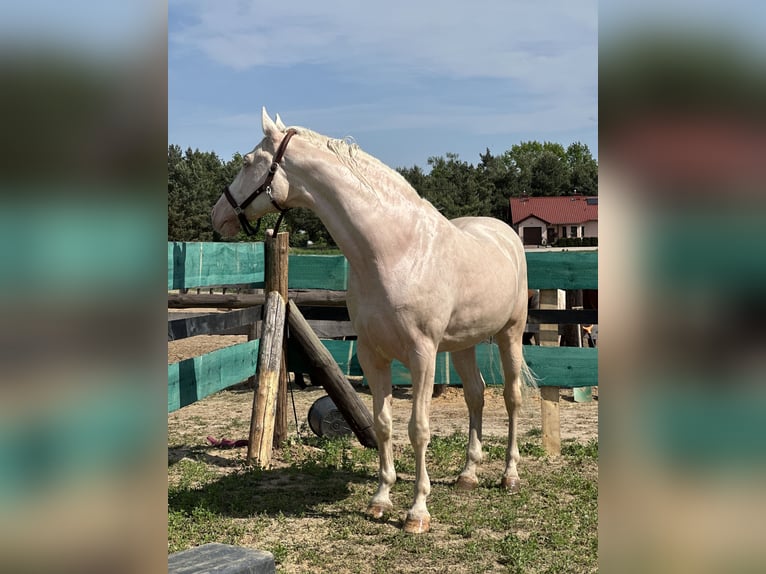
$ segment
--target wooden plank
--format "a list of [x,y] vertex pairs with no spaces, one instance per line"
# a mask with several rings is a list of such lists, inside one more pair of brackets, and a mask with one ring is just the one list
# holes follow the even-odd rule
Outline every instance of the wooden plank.
[[341,307],[321,306],[311,306],[303,304],[298,300],[294,299],[305,319],[309,321],[314,320],[337,321],[341,321],[350,322],[350,317],[348,311],[345,305]]
[[264,326],[258,356],[256,390],[254,394],[247,457],[248,464],[256,463],[263,469],[270,469],[279,387],[279,375],[283,358],[283,339],[285,323],[285,301],[277,291],[271,291],[267,297],[264,314]]
[[356,333],[351,322],[326,321],[318,320],[307,320],[310,326],[320,339],[335,339],[347,337],[355,337]]
[[594,309],[565,309],[561,310],[553,309],[530,309],[528,312],[528,318],[527,322],[530,324],[544,324],[548,323],[555,324],[598,324],[598,310]]
[[256,372],[257,356],[259,341],[255,340],[230,346],[204,355],[168,365],[168,409],[169,413],[226,388],[244,381]]
[[179,340],[184,338],[206,334],[218,334],[225,331],[251,325],[260,321],[262,306],[258,306],[221,313],[213,313],[192,317],[168,320],[168,341]]
[[[539,309],[548,311],[564,309],[564,291],[556,289],[540,289]],[[540,344],[544,346],[558,346],[559,342],[559,326],[555,323],[542,323],[539,327],[538,335]]]
[[526,253],[528,284],[530,289],[598,289],[598,251],[542,251],[531,251]]
[[289,288],[294,289],[318,289],[342,291],[347,290],[348,263],[344,255],[314,255],[296,254],[289,256]]
[[[265,298],[264,293],[246,294],[229,293],[225,294],[190,294],[168,293],[168,308],[178,309],[193,308],[225,308],[232,309],[260,305],[264,304]],[[288,298],[300,305],[319,306],[346,306],[346,291],[310,290],[288,290]]]
[[[546,453],[552,456],[558,456],[560,452],[560,423],[559,400],[560,388],[556,386],[547,386],[540,386],[541,398],[541,409],[542,443]],[[564,297],[565,291],[558,289],[540,289],[540,310],[564,309]],[[540,346],[544,348],[567,348],[559,346],[558,324],[541,324],[539,328]],[[538,378],[543,378],[528,362],[528,366],[535,372]]]
[[212,285],[247,284],[257,287],[263,287],[264,275],[264,248],[262,243],[168,242],[168,290],[201,287]]
[[541,387],[542,440],[542,445],[548,455],[557,456],[561,454],[560,422],[559,401],[560,392],[558,387]]
[[320,382],[353,430],[362,445],[371,448],[377,448],[377,442],[373,427],[372,416],[342,372],[327,349],[311,330],[294,302],[290,301],[288,305],[288,321],[290,328],[290,336],[296,343],[303,355],[304,360],[309,364],[308,371],[313,380]]

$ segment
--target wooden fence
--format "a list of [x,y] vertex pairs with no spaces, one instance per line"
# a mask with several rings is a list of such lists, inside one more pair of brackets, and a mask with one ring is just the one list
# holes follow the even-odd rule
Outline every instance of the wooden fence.
[[[542,250],[527,252],[529,288],[541,289],[541,309],[530,311],[529,322],[540,323],[542,346],[524,346],[526,362],[539,378],[543,403],[543,443],[550,452],[557,452],[560,442],[558,436],[558,389],[597,386],[597,348],[555,347],[558,324],[598,324],[597,312],[593,310],[565,310],[558,308],[558,290],[597,289],[597,251],[556,251]],[[208,307],[233,309],[227,312],[168,320],[168,341],[203,334],[214,334],[244,328],[257,335],[264,295],[259,293],[192,294],[177,292],[195,288],[232,285],[258,291],[264,287],[264,249],[262,243],[188,243],[168,243],[168,307],[173,309]],[[356,340],[330,340],[353,335],[345,304],[348,264],[344,256],[289,255],[289,294],[317,333],[344,373],[349,376],[363,376],[356,356]],[[253,340],[176,363],[168,365],[168,413],[247,379],[254,374],[259,340]],[[502,385],[502,376],[498,348],[490,342],[477,346],[477,362],[488,385]],[[437,355],[436,384],[460,384],[448,352]],[[392,376],[394,385],[411,385],[409,373],[401,363],[394,361]],[[288,371],[305,372],[299,354],[288,349]]]

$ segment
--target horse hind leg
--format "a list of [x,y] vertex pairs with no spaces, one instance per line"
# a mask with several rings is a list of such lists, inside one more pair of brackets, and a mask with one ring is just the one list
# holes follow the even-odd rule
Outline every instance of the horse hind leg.
[[521,383],[521,374],[524,361],[522,347],[522,332],[524,324],[515,324],[496,335],[496,340],[499,349],[504,375],[504,399],[509,419],[508,428],[508,442],[506,450],[506,466],[500,485],[512,493],[518,492],[521,485],[517,467],[520,457],[518,446],[517,427],[518,417],[522,402]]
[[484,402],[484,392],[485,384],[476,362],[475,347],[451,353],[453,364],[463,384],[464,396],[469,413],[469,432],[465,466],[463,470],[459,475],[456,482],[456,488],[463,490],[471,490],[477,487],[479,483],[476,472],[482,460],[482,417]]
[[357,355],[366,377],[373,397],[373,417],[378,445],[379,465],[379,485],[368,506],[366,513],[372,518],[379,519],[392,510],[393,506],[390,497],[390,491],[396,480],[396,475],[393,458],[392,439],[392,386],[390,368],[390,363],[381,359],[361,338],[357,348]]

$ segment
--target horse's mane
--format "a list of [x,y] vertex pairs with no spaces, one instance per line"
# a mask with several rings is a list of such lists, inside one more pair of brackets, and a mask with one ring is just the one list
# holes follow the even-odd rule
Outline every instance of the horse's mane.
[[414,198],[421,199],[416,191],[402,175],[373,156],[363,151],[351,136],[341,139],[331,138],[309,129],[298,126],[293,126],[297,133],[316,145],[320,148],[324,147],[331,151],[343,166],[359,179],[360,183],[376,196],[379,200],[381,199],[375,187],[369,181],[363,170],[365,166],[368,172],[372,170],[379,172],[387,178],[392,185],[402,192],[412,194]]

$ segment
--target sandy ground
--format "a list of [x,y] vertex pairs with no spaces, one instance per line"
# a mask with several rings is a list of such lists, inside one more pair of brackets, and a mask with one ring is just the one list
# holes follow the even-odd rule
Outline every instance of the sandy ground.
[[[173,436],[182,436],[184,447],[207,445],[207,436],[232,439],[246,438],[252,406],[253,391],[245,385],[238,385],[168,415],[168,426]],[[573,439],[585,443],[598,437],[598,388],[593,388],[593,401],[586,403],[573,402],[572,391],[561,390],[560,410],[562,439]],[[445,393],[432,401],[431,424],[432,435],[447,436],[457,431],[466,432],[468,424],[468,414],[461,387],[449,387]],[[168,343],[168,362],[172,363],[247,340],[245,336],[218,336],[202,335]],[[502,388],[490,387],[485,393],[485,404],[483,430],[485,436],[505,437],[507,433],[507,416],[502,396]],[[303,390],[291,385],[295,408],[294,416],[291,404],[288,416],[291,435],[296,432],[296,414],[300,433],[311,433],[307,421],[308,411],[313,403],[326,394],[322,388],[310,386]],[[394,440],[398,443],[408,443],[407,430],[411,405],[409,388],[401,387],[394,390]],[[526,394],[519,422],[520,435],[541,427],[539,392],[530,389]],[[357,386],[359,395],[371,411],[372,399],[368,389]]]

